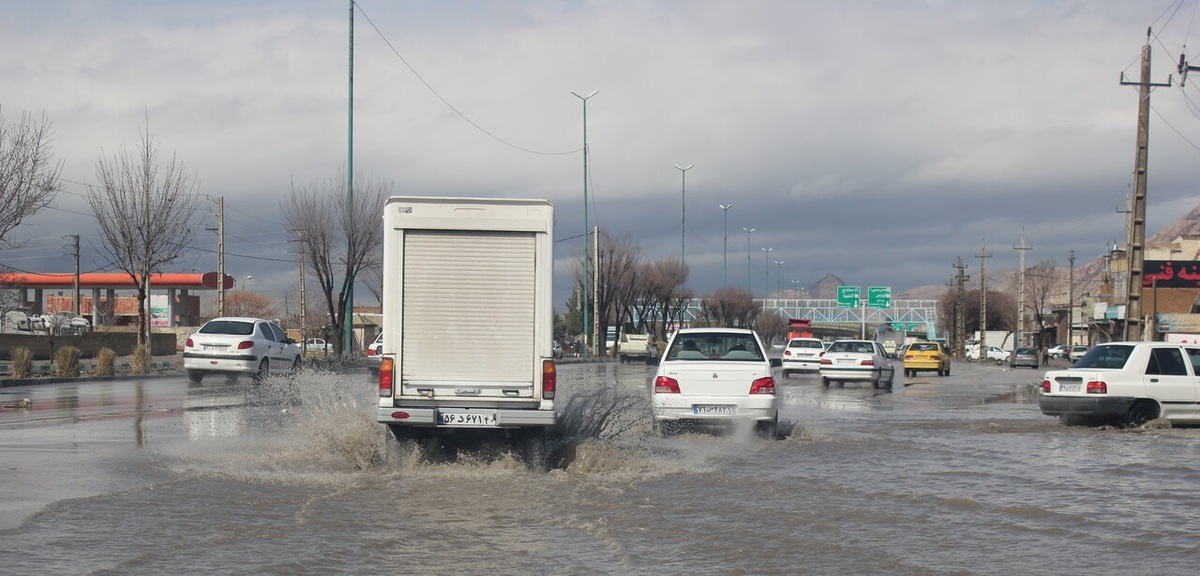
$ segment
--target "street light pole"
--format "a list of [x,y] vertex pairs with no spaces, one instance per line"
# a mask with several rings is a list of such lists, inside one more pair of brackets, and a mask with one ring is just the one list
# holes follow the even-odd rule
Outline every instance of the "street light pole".
[[775,260],[774,262],[777,266],[777,295],[782,294],[782,280],[781,267],[784,261],[780,260]]
[[582,329],[584,333],[584,347],[590,351],[592,337],[589,320],[589,301],[588,296],[589,274],[589,261],[590,257],[589,246],[588,197],[588,183],[589,179],[588,168],[587,117],[587,101],[599,91],[593,91],[586,96],[581,96],[573,90],[571,93],[582,101],[583,105],[583,204],[584,225],[583,274],[582,282],[583,294],[580,303],[582,311]]
[[681,171],[681,263],[686,266],[686,254],[685,250],[686,238],[686,171],[692,168],[695,164],[690,164],[686,167],[682,167],[677,164],[673,166]]
[[750,235],[752,233],[757,229],[751,228],[741,227],[747,233],[747,276],[746,289],[752,293],[751,282],[751,258]]
[[764,253],[764,303],[769,295],[769,253],[774,248],[764,247],[762,249]]
[[727,230],[728,226],[728,211],[733,205],[729,204],[727,205],[717,205],[723,210],[724,218],[723,253],[723,287],[728,288],[727,266],[728,240],[728,234]]

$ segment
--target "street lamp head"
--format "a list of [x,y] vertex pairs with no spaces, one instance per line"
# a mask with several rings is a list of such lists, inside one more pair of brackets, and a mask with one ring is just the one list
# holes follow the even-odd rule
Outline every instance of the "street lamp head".
[[577,93],[573,91],[571,91],[571,93],[582,100],[586,101],[588,99],[597,94],[598,90],[594,90],[585,97],[586,96],[581,96]]
[[682,167],[677,164],[673,166],[680,170],[685,172],[690,169],[694,166],[694,164],[690,164],[686,167]]
[[749,234],[749,233],[753,233],[756,229],[754,228],[750,228],[742,227],[743,230]]
[[719,208],[726,211],[732,207],[734,205],[730,204],[727,204],[729,205],[718,205]]

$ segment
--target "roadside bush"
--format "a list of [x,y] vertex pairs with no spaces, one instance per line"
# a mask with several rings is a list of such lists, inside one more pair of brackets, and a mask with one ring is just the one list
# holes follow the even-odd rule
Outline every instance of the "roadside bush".
[[56,351],[54,356],[56,371],[56,375],[60,377],[78,377],[80,374],[80,361],[81,352],[79,348],[72,346],[65,346],[60,348]]
[[114,368],[116,355],[115,351],[107,347],[100,349],[97,353],[94,371],[96,376],[112,376],[114,373]]
[[10,377],[15,378],[26,378],[30,376],[32,370],[33,356],[32,349],[22,346],[11,348],[10,354],[11,360]]
[[131,373],[136,374],[147,374],[149,370],[150,359],[151,355],[148,346],[143,344],[135,347],[132,357],[131,366]]

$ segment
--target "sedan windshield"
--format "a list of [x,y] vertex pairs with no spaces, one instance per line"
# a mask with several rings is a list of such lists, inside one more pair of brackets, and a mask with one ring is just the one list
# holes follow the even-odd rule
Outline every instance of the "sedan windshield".
[[216,334],[246,336],[251,335],[254,330],[254,324],[250,322],[223,320],[217,320],[208,322],[198,331],[203,334]]
[[682,334],[674,340],[666,356],[666,360],[707,360],[764,361],[764,356],[753,335],[740,333],[705,333],[701,334]]

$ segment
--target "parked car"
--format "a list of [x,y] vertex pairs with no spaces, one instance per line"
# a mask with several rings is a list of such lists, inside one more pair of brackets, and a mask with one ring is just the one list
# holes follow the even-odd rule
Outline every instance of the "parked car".
[[1200,423],[1200,411],[1197,402],[1200,387],[1200,346],[1161,342],[1116,342],[1097,345],[1066,370],[1047,371],[1042,381],[1039,406],[1043,414],[1060,417],[1067,424],[1092,420],[1115,421],[1134,428],[1158,417],[1181,423]]
[[1057,359],[1066,357],[1069,353],[1069,347],[1064,344],[1059,344],[1048,349],[1047,353],[1051,359]]
[[758,335],[751,330],[727,328],[680,329],[673,334],[654,377],[651,404],[653,423],[656,430],[665,435],[699,425],[727,425],[740,420],[751,422],[761,436],[774,437],[777,427],[779,403],[773,370],[781,366],[780,358],[769,358]]
[[308,338],[304,344],[304,349],[309,353],[320,353],[324,354],[331,353],[333,349],[332,343],[330,343],[321,338]]
[[781,353],[782,369],[782,377],[787,378],[792,372],[819,372],[820,366],[820,356],[826,350],[820,339],[808,337],[791,338]]
[[373,374],[377,374],[382,361],[383,351],[383,333],[381,332],[371,344],[367,347],[366,352],[370,370]]
[[265,319],[245,317],[223,317],[210,320],[186,340],[183,352],[183,366],[190,381],[198,384],[207,374],[222,374],[233,379],[242,374],[252,375],[255,381],[261,381],[277,370],[299,371],[302,363],[300,349],[295,340],[287,336],[281,328],[274,323]]
[[[998,347],[989,345],[987,348],[986,359],[990,361],[994,361],[997,365],[1001,365],[1007,363],[1011,355],[1009,351]],[[976,347],[968,349],[966,356],[967,359],[977,361],[980,359],[979,349],[977,345]]]
[[1020,347],[1011,356],[1009,361],[1010,367],[1027,366],[1034,369],[1038,368],[1040,364],[1040,360],[1038,350],[1030,347]]
[[1089,349],[1087,346],[1077,345],[1070,347],[1069,354],[1069,358],[1071,362],[1075,362],[1085,356]]
[[895,368],[893,362],[894,356],[888,355],[878,342],[866,340],[840,340],[832,343],[821,359],[820,373],[823,385],[829,387],[834,380],[843,383],[850,381],[862,381],[871,382],[875,388],[892,388]]
[[915,376],[920,371],[935,371],[940,376],[950,376],[950,358],[939,342],[927,341],[913,342],[905,348],[903,354],[903,366],[905,375],[910,377]]

